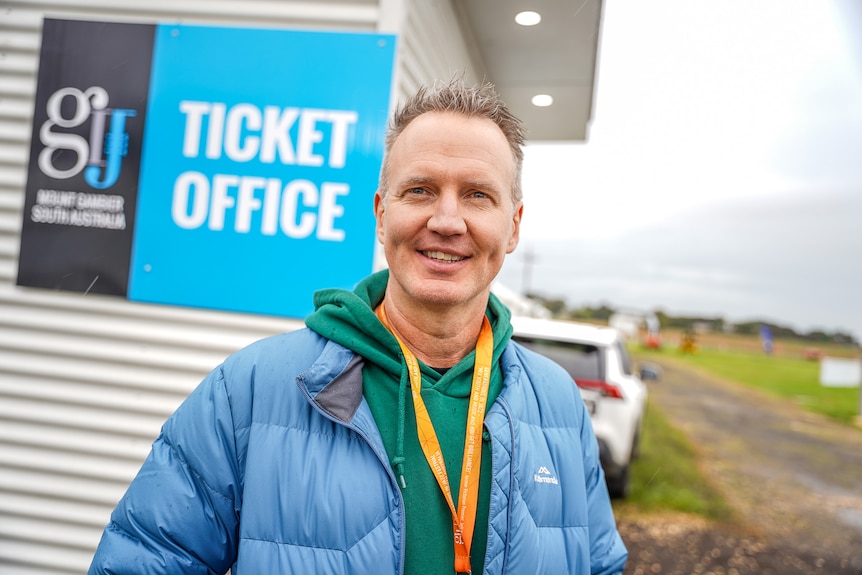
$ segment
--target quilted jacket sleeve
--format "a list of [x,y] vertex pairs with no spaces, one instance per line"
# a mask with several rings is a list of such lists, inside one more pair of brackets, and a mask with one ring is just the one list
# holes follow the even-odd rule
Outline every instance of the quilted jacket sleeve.
[[224,574],[235,561],[241,491],[236,436],[236,425],[222,367],[212,372],[167,421],[142,467],[111,516],[89,570],[89,574]]

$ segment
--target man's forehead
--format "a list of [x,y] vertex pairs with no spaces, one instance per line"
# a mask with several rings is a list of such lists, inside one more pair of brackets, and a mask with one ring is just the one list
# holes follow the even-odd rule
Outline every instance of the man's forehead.
[[439,152],[444,155],[450,154],[455,158],[474,158],[491,162],[503,160],[507,163],[514,161],[509,144],[500,128],[490,119],[483,117],[469,117],[455,112],[426,112],[409,123],[394,141],[388,152],[389,157],[415,153],[432,153]]
[[424,128],[429,128],[434,130],[436,125],[443,123],[453,124],[454,123],[484,124],[489,128],[493,127],[505,140],[505,136],[500,128],[494,121],[487,117],[479,115],[468,115],[460,112],[448,110],[443,110],[439,111],[435,110],[422,113],[414,118],[401,130],[401,136],[406,132]]
[[499,126],[492,120],[483,116],[469,116],[455,111],[430,111],[419,115],[409,123],[392,143],[384,164],[384,176],[388,181],[387,186],[401,187],[434,182],[445,177],[447,170],[458,169],[457,177],[462,183],[480,189],[507,192],[513,187],[516,174],[516,163],[508,141]]

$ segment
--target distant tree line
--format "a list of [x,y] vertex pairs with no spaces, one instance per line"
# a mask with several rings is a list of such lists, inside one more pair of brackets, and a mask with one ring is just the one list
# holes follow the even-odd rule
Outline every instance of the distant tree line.
[[[850,334],[839,331],[829,332],[818,330],[801,333],[790,327],[776,324],[771,322],[754,320],[732,324],[721,317],[702,317],[672,316],[660,309],[653,312],[658,319],[662,329],[693,330],[697,327],[705,327],[711,331],[760,336],[761,325],[769,326],[774,339],[795,339],[813,342],[831,342],[858,345],[858,341]],[[534,293],[527,296],[541,304],[549,310],[554,318],[576,321],[593,321],[606,322],[617,310],[609,304],[602,304],[596,307],[586,306],[571,309],[564,300],[557,298],[546,298]]]

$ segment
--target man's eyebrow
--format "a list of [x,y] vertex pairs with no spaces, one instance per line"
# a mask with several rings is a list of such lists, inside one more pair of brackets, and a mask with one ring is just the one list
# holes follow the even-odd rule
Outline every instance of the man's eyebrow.
[[427,176],[414,176],[405,178],[399,182],[400,185],[421,184],[432,182],[434,181],[434,178]]
[[493,183],[488,181],[482,180],[467,180],[465,183],[469,186],[479,188],[484,190],[488,190],[497,191],[497,186]]

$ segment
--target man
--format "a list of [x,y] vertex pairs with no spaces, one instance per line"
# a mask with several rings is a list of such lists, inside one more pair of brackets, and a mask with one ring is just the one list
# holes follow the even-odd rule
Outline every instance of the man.
[[627,554],[617,532],[589,419],[572,379],[558,366],[512,342],[509,311],[490,293],[490,284],[517,243],[522,210],[520,183],[523,130],[489,85],[472,89],[455,80],[420,91],[397,111],[390,125],[380,185],[374,199],[378,235],[390,268],[364,279],[353,292],[326,289],[315,295],[316,311],[305,321],[310,328],[263,340],[231,356],[202,382],[165,425],[141,471],[111,517],[91,567],[90,573],[162,573],[305,574],[464,573],[621,574]]

